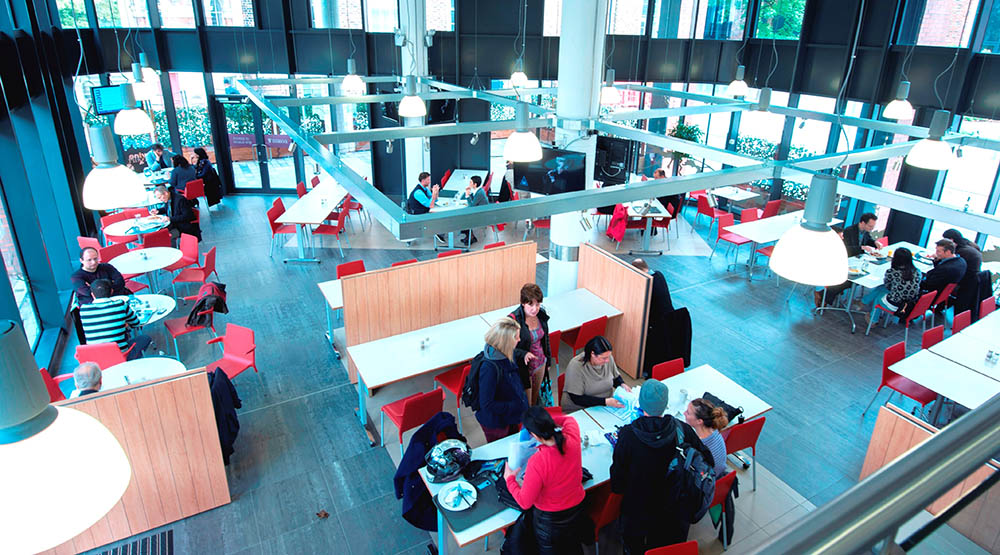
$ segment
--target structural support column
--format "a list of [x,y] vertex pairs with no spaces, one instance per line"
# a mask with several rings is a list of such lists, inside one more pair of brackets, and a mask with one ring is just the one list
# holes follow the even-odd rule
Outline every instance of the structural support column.
[[[426,29],[426,0],[399,0],[399,8],[401,29],[406,37],[406,45],[401,48],[401,75],[427,76],[428,72],[427,46],[425,41]],[[423,171],[430,172],[430,154],[425,148],[425,138],[404,138],[404,165],[406,180],[405,194],[407,194],[416,186],[418,174]],[[402,126],[420,126],[425,124],[425,118],[403,118]],[[426,87],[418,82],[417,87],[418,92],[426,92]]]
[[[603,75],[603,59],[609,0],[563,0],[558,73],[558,96],[557,115],[564,120],[584,121],[598,117],[600,85]],[[577,282],[579,247],[589,233],[580,223],[581,213],[552,214],[551,221],[547,295],[553,295],[576,288]],[[585,178],[590,189],[594,187],[593,181],[596,140],[570,121],[564,128],[556,128],[556,143],[559,148],[586,153]]]

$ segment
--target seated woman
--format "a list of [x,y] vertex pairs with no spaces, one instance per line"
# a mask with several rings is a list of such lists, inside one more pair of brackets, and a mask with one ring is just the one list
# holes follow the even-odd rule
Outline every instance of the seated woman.
[[705,446],[710,450],[714,461],[716,477],[721,478],[727,473],[726,462],[726,446],[720,431],[728,425],[729,421],[723,408],[717,407],[711,402],[701,398],[697,398],[690,402],[684,413],[685,420],[694,430]]
[[873,289],[863,297],[862,303],[874,310],[874,303],[878,302],[884,306],[896,312],[913,305],[918,297],[923,273],[914,266],[911,251],[905,248],[897,248],[893,255],[890,268],[886,272],[884,278],[884,284]]
[[196,170],[184,156],[180,155],[176,155],[171,159],[174,167],[170,175],[169,186],[176,192],[183,194],[187,182],[197,179],[196,174]]
[[517,366],[513,360],[514,348],[520,337],[520,326],[513,319],[505,317],[497,321],[485,335],[485,347],[478,371],[479,383],[478,399],[480,409],[474,413],[482,428],[487,442],[492,442],[517,432],[522,413],[529,407]]
[[612,356],[612,347],[608,340],[602,336],[596,336],[586,343],[583,352],[571,359],[566,369],[565,383],[560,404],[565,412],[569,412],[592,406],[608,406],[619,408],[623,406],[613,395],[615,388],[621,385],[631,392],[630,386],[625,385]]

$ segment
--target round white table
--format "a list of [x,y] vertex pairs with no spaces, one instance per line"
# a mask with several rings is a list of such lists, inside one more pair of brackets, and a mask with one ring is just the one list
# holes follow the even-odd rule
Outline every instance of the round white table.
[[170,247],[152,247],[133,250],[113,258],[110,262],[121,274],[140,274],[149,273],[150,286],[154,292],[159,291],[155,277],[155,273],[151,273],[171,265],[180,260],[183,253],[178,249]]
[[138,223],[134,218],[120,221],[106,226],[103,230],[105,236],[109,235],[114,236],[141,235],[157,231],[168,226],[169,221],[157,216],[146,216],[138,219]]
[[127,208],[141,208],[155,206],[163,203],[152,194],[154,193],[150,190],[151,191],[147,191],[146,198],[144,201],[134,204]]
[[167,168],[155,171],[146,176],[144,172],[145,183],[155,185],[163,184],[169,181],[171,172],[171,168]]
[[172,358],[155,356],[137,359],[112,366],[102,371],[102,390],[106,390],[166,377],[185,372],[186,368],[183,364]]
[[141,294],[143,295],[127,296],[122,295],[111,297],[114,299],[126,301],[139,318],[141,327],[155,323],[167,317],[176,308],[177,302],[173,297],[167,295],[157,294]]

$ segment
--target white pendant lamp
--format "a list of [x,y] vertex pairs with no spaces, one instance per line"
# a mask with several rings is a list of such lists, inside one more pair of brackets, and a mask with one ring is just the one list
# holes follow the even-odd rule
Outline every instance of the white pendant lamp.
[[515,62],[513,71],[510,78],[510,86],[513,88],[525,88],[528,84],[528,78],[523,69],[523,58],[518,58]]
[[110,128],[106,124],[88,128],[93,156],[98,165],[92,169],[85,179],[82,194],[82,200],[85,207],[92,210],[107,210],[135,206],[143,202],[146,198],[145,188],[139,174],[124,166],[119,164]]
[[398,109],[398,115],[405,117],[422,117],[426,115],[426,106],[422,99],[417,94],[415,75],[408,75],[405,82],[404,91],[405,97],[400,101]]
[[[85,531],[111,510],[123,495],[131,479],[130,463],[118,440],[100,421],[76,409],[49,405],[49,396],[22,329],[13,321],[0,319],[0,492],[4,493],[0,507],[0,543],[5,553],[36,553],[56,547]],[[57,479],[71,469],[72,483]]]
[[118,112],[114,118],[114,133],[120,135],[132,135],[151,134],[153,131],[153,124],[148,114],[140,108],[131,83],[120,84],[123,106],[131,106],[132,108],[124,109]]
[[830,175],[820,174],[813,176],[806,202],[802,221],[784,233],[775,246],[769,264],[771,269],[778,275],[794,282],[814,286],[831,286],[840,284],[847,280],[848,270],[848,258],[846,248],[840,236],[828,226],[832,219],[838,179]]
[[146,81],[139,63],[133,63],[132,66],[133,80],[134,78],[133,90],[136,100],[140,102],[144,101],[151,100],[153,96],[153,92],[151,87],[152,83]]
[[610,68],[606,70],[606,76],[604,84],[601,90],[600,101],[601,104],[618,104],[621,100],[621,96],[619,90],[614,86],[615,78],[615,70]]
[[534,132],[528,128],[528,109],[524,103],[518,103],[515,119],[517,130],[506,139],[503,152],[503,159],[514,162],[528,162],[540,160],[542,156],[542,149]]
[[347,59],[347,74],[342,81],[341,86],[343,94],[347,96],[361,96],[367,92],[367,87],[365,83],[357,73],[356,68],[356,62],[354,58]]
[[744,81],[745,71],[745,66],[739,65],[736,71],[735,78],[728,86],[727,93],[736,98],[740,98],[745,97],[749,92],[748,84]]
[[947,129],[951,114],[945,110],[936,110],[932,118],[928,137],[917,142],[906,156],[905,161],[908,165],[925,169],[941,171],[949,169],[957,160],[950,144],[941,140]]
[[888,104],[883,110],[882,115],[885,118],[899,120],[905,120],[912,119],[914,113],[914,109],[907,99],[910,86],[910,81],[900,81],[895,99]]

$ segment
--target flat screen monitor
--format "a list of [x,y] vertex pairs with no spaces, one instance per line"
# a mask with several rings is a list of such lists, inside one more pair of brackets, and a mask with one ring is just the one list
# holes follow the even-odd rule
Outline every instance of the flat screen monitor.
[[457,99],[442,99],[438,100],[431,100],[428,104],[427,123],[447,123],[456,121],[457,105]]
[[126,108],[122,94],[121,86],[117,85],[109,86],[96,86],[91,89],[94,109],[97,115],[105,115],[114,114]]
[[586,177],[585,172],[586,158],[584,153],[548,148],[543,148],[543,156],[541,160],[534,162],[514,163],[514,172],[515,188],[548,195],[584,190],[586,186]]

